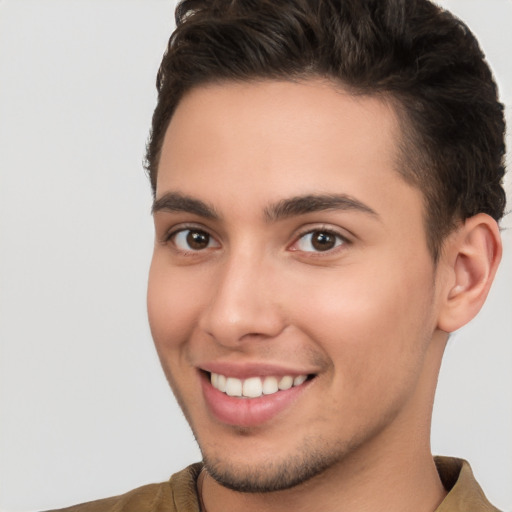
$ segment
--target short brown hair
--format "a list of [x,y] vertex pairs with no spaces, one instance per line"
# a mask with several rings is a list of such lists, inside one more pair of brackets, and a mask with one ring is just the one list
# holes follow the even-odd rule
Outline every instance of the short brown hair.
[[154,112],[146,156],[146,167],[155,194],[159,159],[164,136],[174,111],[183,95],[194,87],[214,82],[263,80],[300,80],[315,77],[325,78],[356,94],[377,95],[392,101],[402,123],[401,159],[399,170],[405,179],[423,190],[426,206],[426,232],[433,258],[437,260],[443,239],[458,222],[483,211],[498,220],[503,216],[506,200],[502,182],[505,170],[504,114],[492,73],[474,36],[466,26],[449,12],[425,0],[183,0],[176,8],[176,29],[171,36],[157,76],[158,103]]

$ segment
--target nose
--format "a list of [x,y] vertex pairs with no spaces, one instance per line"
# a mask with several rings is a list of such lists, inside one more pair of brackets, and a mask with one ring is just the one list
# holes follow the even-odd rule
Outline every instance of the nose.
[[221,268],[215,268],[218,273],[215,280],[210,302],[203,311],[199,321],[199,327],[221,345],[233,348],[239,348],[249,340],[266,340],[277,337],[286,325],[285,317],[277,299],[278,295],[276,273],[271,267],[270,262],[258,261],[246,255],[238,255],[225,262]]

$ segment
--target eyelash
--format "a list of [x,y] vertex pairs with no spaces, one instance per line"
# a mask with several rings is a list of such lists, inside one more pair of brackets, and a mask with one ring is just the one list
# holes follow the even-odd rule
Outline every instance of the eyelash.
[[[301,252],[306,254],[310,257],[316,257],[325,254],[331,254],[352,242],[349,239],[332,228],[319,226],[320,227],[310,228],[303,231],[297,235],[292,243],[288,246],[288,250],[295,252]],[[177,251],[183,255],[196,255],[211,247],[209,245],[213,240],[217,247],[220,245],[216,238],[209,233],[207,229],[193,225],[183,225],[178,228],[166,233],[162,241],[165,244],[171,242]],[[309,235],[313,236],[315,233],[334,237],[335,243],[334,247],[324,250],[302,250],[294,247],[303,239]],[[202,249],[180,249],[176,243],[176,236],[187,233],[200,233],[208,237],[208,246]]]

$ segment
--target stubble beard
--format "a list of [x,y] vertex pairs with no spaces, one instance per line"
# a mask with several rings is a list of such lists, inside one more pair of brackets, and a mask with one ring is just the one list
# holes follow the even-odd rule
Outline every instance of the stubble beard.
[[[317,477],[344,465],[351,456],[366,444],[379,435],[393,420],[400,411],[397,403],[374,423],[358,428],[355,434],[349,438],[328,439],[318,435],[306,435],[291,453],[281,455],[276,445],[275,458],[257,463],[249,459],[241,463],[234,462],[225,451],[219,454],[202,443],[185,402],[175,383],[171,372],[165,371],[170,386],[200,448],[205,468],[209,475],[222,486],[235,491],[246,493],[267,493],[287,490],[310,482]],[[239,427],[237,434],[250,442],[251,428]]]
[[[171,387],[179,405],[190,427],[201,452],[204,466],[208,474],[219,484],[234,491],[246,493],[265,493],[283,491],[305,484],[341,464],[368,439],[374,437],[385,426],[385,421],[367,430],[363,429],[359,430],[357,435],[347,440],[327,440],[318,435],[305,437],[291,454],[281,455],[277,446],[275,459],[255,464],[252,460],[242,463],[236,463],[229,458],[229,454],[223,453],[217,454],[202,443],[183,399],[171,378],[166,372]],[[242,437],[246,437],[249,444],[251,433],[249,428],[239,427],[237,433]]]
[[249,493],[266,493],[287,490],[305,483],[335,466],[343,459],[345,454],[351,451],[350,446],[339,443],[334,447],[326,448],[320,439],[306,439],[295,453],[283,458],[277,451],[275,459],[254,465],[250,460],[244,464],[234,464],[230,461],[219,457],[208,454],[206,450],[201,449],[203,456],[203,461],[208,474],[224,487],[240,492]]
[[[202,444],[199,436],[194,427],[194,423],[177,385],[172,377],[172,372],[168,371],[161,359],[165,374],[175,397],[191,429],[203,457],[203,463],[209,475],[221,485],[225,487],[239,492],[252,493],[265,493],[286,490],[302,484],[321,474],[338,463],[353,448],[352,443],[339,441],[334,445],[323,440],[318,436],[311,436],[303,439],[300,446],[288,457],[281,456],[276,448],[276,458],[254,466],[249,459],[245,464],[233,464],[228,458],[210,453]],[[247,437],[250,444],[250,429],[244,428],[238,428],[238,435]]]
[[[324,438],[320,435],[306,435],[296,448],[285,453],[279,453],[279,446],[276,446],[275,455],[272,459],[258,462],[250,459],[242,463],[233,461],[226,452],[217,453],[202,445],[189,418],[189,422],[202,454],[204,465],[209,475],[221,485],[232,490],[245,493],[265,493],[283,491],[303,485],[314,484],[316,477],[323,478],[336,473],[337,485],[341,485],[338,470],[346,471],[348,466],[352,466],[351,474],[357,468],[361,469],[361,458],[369,450],[373,452],[372,444],[394,420],[400,411],[396,406],[380,416],[375,423],[359,427],[354,434],[347,438]],[[250,429],[239,428],[238,435],[247,437],[247,442],[250,443]]]

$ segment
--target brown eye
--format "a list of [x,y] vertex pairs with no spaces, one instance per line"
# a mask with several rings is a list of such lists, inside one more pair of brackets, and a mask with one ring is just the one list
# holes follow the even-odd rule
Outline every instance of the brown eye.
[[345,239],[338,234],[328,231],[316,230],[318,231],[312,231],[304,235],[297,241],[296,246],[297,250],[308,252],[323,252],[331,250],[345,243]]
[[210,239],[209,235],[203,232],[197,231],[189,231],[186,238],[188,246],[192,249],[199,250],[207,248],[209,243],[209,239]]
[[172,240],[175,246],[180,250],[185,252],[190,251],[199,251],[213,247],[218,247],[218,243],[206,232],[198,229],[184,229],[179,231],[173,235]]
[[329,233],[319,232],[314,232],[312,235],[311,243],[314,248],[319,251],[323,251],[331,249],[335,247],[336,243],[336,237]]

